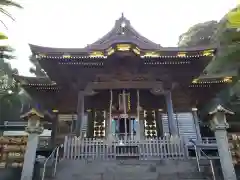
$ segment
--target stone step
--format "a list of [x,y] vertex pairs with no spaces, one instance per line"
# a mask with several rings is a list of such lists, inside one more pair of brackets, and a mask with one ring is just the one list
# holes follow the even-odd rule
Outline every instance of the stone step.
[[57,171],[57,175],[56,180],[70,180],[74,179],[89,180],[123,180],[159,180],[182,180],[187,179],[204,180],[203,175],[197,171],[196,166],[196,160],[168,160],[155,161],[145,160],[126,160],[122,161],[112,160],[107,161],[93,160],[89,161],[77,160],[63,160],[59,165]]
[[194,180],[199,180],[208,179],[203,173],[199,172],[195,171],[197,172],[185,173],[181,173],[177,174],[178,178],[182,180],[182,179],[186,180],[184,179],[188,180],[187,179],[191,180],[189,179]]
[[[168,174],[148,173],[123,173],[117,172],[119,173],[107,173],[87,174],[83,174],[85,173],[79,174],[72,174],[70,178],[69,176],[69,180],[72,179],[91,180],[123,180],[121,179],[128,180],[207,180],[208,178],[203,176],[202,174],[188,173],[187,175],[185,174],[181,174],[177,173],[173,174]],[[65,178],[59,178],[58,176],[57,180],[62,180]]]
[[95,179],[114,180],[123,180],[121,179],[128,180],[133,180],[137,179],[146,180],[150,179],[154,180],[157,179],[158,175],[157,173],[123,173],[117,172],[119,173],[107,173],[91,174],[80,174],[73,175],[73,177],[77,177],[82,180],[83,179],[87,179],[91,180]]

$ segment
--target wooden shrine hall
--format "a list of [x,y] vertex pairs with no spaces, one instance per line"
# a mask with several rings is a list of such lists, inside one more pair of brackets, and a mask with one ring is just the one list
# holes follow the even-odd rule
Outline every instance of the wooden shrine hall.
[[43,47],[35,45],[30,45],[32,54],[37,60],[46,76],[42,77],[27,77],[16,75],[14,77],[36,102],[43,108],[51,113],[56,115],[53,120],[57,136],[72,134],[82,137],[88,137],[114,139],[143,139],[146,137],[156,137],[163,136],[167,134],[176,135],[180,135],[196,139],[201,138],[201,136],[196,109],[200,110],[222,89],[228,86],[232,79],[231,77],[217,78],[199,78],[203,73],[204,69],[212,59],[216,51],[215,47],[194,47],[188,48],[168,47],[164,47],[151,41],[140,34],[132,27],[129,20],[122,16],[117,20],[112,30],[95,42],[83,48],[57,48]]

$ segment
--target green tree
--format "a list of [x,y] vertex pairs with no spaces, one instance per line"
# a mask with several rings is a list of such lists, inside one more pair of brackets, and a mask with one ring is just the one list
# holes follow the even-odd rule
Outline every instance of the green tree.
[[[10,120],[19,119],[20,112],[22,108],[22,103],[21,90],[18,84],[13,78],[12,74],[18,74],[18,73],[17,69],[13,69],[10,65],[6,60],[10,60],[14,58],[13,53],[13,49],[7,45],[1,45],[0,48],[0,118],[1,122],[4,120]],[[23,7],[19,4],[10,0],[0,0],[0,12],[8,17],[14,21],[15,20],[12,15],[11,15],[7,9],[8,7],[12,7],[21,8]],[[4,34],[0,33],[0,41],[3,41],[8,39],[8,37]],[[7,28],[5,24],[1,19],[0,22]]]
[[213,60],[208,66],[205,72],[214,74],[219,73],[232,75],[235,72],[239,72],[240,62],[239,64],[240,50],[240,6],[238,6],[226,14],[219,23],[218,27],[213,36],[212,41],[213,42],[217,45],[217,51],[216,55]]
[[[20,89],[18,85],[14,79],[13,80],[12,75],[8,75],[11,73],[9,72],[16,73],[16,71],[15,69],[11,69],[11,67],[8,63],[4,63],[6,64],[5,69],[0,72],[0,116],[1,120],[5,121],[8,120],[13,120],[19,118],[21,106],[21,101],[19,93],[20,93]],[[1,60],[0,63],[2,63]]]
[[26,93],[21,89],[18,83],[14,80],[13,75],[14,74],[18,74],[18,73],[17,69],[12,68],[10,64],[5,60],[11,60],[14,56],[10,53],[13,53],[13,51],[4,51],[7,46],[2,46],[2,51],[1,53],[2,55],[0,59],[0,119],[2,124],[4,121],[19,120],[19,117],[24,107],[24,106],[28,105],[30,100]]
[[240,65],[239,61],[240,53],[240,14],[240,5],[226,14],[219,23],[219,25],[212,39],[212,40],[217,46],[217,50],[215,56],[206,68],[205,71],[208,75],[216,75],[224,77],[229,76],[233,76],[233,81],[228,88],[225,89],[220,92],[218,97],[222,98],[221,99],[222,103],[238,111],[239,111],[240,83],[239,69]]
[[218,27],[218,22],[216,21],[208,21],[206,22],[197,24],[193,26],[186,32],[181,35],[180,35],[179,39],[178,44],[179,47],[183,47],[202,46],[211,44],[211,39],[215,32]]

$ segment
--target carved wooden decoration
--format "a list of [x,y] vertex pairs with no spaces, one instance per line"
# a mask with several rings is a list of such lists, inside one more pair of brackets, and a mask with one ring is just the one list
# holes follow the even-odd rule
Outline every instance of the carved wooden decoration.
[[145,133],[145,137],[149,138],[153,138],[157,137],[157,133],[156,120],[156,115],[154,109],[153,111],[149,110],[150,111],[144,110],[144,123]]
[[98,110],[100,111],[95,111],[94,124],[94,137],[97,138],[101,138],[105,137],[106,125],[106,111],[104,111]]

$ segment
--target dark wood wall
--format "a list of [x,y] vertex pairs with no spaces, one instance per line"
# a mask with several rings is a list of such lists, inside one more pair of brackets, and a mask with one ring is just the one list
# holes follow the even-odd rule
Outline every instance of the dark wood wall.
[[[140,98],[140,106],[145,109],[157,109],[164,108],[165,100],[164,96],[162,95],[157,96],[152,94],[149,90],[140,90],[139,94]],[[85,98],[85,109],[107,109],[109,108],[110,98],[110,94],[109,90],[102,90],[104,91],[99,91],[99,93],[93,96],[89,96]],[[130,100],[131,108],[132,110],[136,110],[137,106],[137,90],[131,89],[133,90],[127,90],[124,92],[129,93],[130,93]],[[113,105],[117,108],[119,104],[118,95],[123,92],[120,90],[113,90]]]

